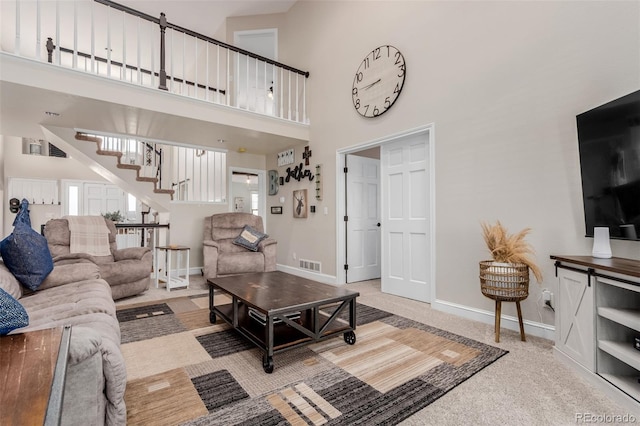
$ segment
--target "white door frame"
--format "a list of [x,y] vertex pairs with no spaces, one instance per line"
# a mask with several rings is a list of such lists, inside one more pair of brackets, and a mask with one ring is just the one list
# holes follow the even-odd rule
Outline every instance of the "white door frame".
[[246,173],[254,174],[258,176],[258,185],[259,207],[258,206],[259,215],[262,217],[264,226],[266,231],[267,224],[266,211],[266,171],[263,170],[229,166],[228,169],[228,174],[227,178],[228,190],[227,194],[228,206],[230,212],[234,211],[233,206],[233,172]]
[[[431,238],[429,251],[431,267],[429,274],[431,285],[430,301],[435,301],[436,277],[436,264],[435,259],[436,255],[435,196],[435,125],[433,123],[415,128],[356,145],[336,150],[336,284],[346,284],[346,275],[343,267],[346,257],[346,252],[344,243],[346,230],[344,219],[346,214],[345,197],[345,176],[343,172],[346,155],[367,149],[410,136],[424,134],[427,138],[429,154],[429,174],[430,190],[429,209],[430,221],[429,225]],[[383,246],[381,250],[383,257],[385,251]],[[381,199],[385,198],[385,194],[381,194]]]

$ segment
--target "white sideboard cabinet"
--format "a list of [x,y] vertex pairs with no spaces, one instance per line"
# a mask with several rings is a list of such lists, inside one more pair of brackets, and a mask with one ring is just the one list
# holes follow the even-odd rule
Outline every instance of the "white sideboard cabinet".
[[636,347],[640,348],[640,261],[620,258],[603,259],[586,256],[564,256],[554,255],[558,285],[556,319],[556,350],[562,358],[568,359],[572,365],[596,378],[595,383],[603,385],[615,396],[619,396],[622,402],[640,412],[640,351]]

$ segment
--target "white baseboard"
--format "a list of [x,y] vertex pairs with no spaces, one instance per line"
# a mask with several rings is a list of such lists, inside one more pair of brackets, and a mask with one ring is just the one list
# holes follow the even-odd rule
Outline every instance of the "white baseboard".
[[309,271],[298,268],[285,265],[277,264],[275,268],[279,271],[285,272],[293,275],[327,284],[336,285],[336,277],[334,276]]
[[[465,318],[489,324],[495,324],[495,313],[492,311],[486,311],[441,300],[437,300],[431,303],[431,308],[444,312],[453,314]],[[525,334],[531,335],[544,338],[551,340],[555,340],[555,326],[528,320],[524,320]],[[511,330],[519,332],[519,325],[517,317],[509,316],[503,314],[501,317],[501,328],[505,328]]]

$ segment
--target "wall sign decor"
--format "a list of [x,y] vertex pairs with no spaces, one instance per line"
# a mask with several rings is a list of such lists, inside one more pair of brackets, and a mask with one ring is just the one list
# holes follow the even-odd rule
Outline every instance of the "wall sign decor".
[[288,183],[292,179],[293,179],[299,182],[303,179],[308,178],[312,182],[315,176],[309,169],[305,170],[302,162],[300,164],[292,170],[289,166],[286,170],[286,176],[283,181]]
[[282,206],[271,206],[271,214],[282,214],[283,211]]
[[294,152],[293,148],[288,150],[284,151],[277,154],[277,162],[278,166],[282,166],[290,164],[293,164],[295,160],[294,156]]
[[293,218],[307,218],[308,204],[307,196],[307,192],[306,188],[301,190],[293,190]]
[[270,195],[275,195],[278,193],[279,187],[279,178],[278,171],[276,170],[269,170],[268,173],[269,186],[267,187],[269,188],[268,193]]
[[309,166],[309,159],[312,155],[312,151],[309,148],[309,146],[306,146],[302,155],[302,157],[305,161],[305,165]]

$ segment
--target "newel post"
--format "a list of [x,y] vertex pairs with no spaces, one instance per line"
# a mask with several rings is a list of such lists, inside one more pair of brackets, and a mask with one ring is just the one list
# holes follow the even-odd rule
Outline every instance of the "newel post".
[[159,89],[164,90],[168,90],[166,83],[167,78],[165,66],[165,31],[167,26],[167,22],[166,18],[165,13],[161,13],[159,22],[160,28],[160,60],[159,83]]
[[47,59],[48,57],[48,63],[52,63],[52,57],[55,46],[53,42],[51,37],[48,37],[46,44],[46,48],[48,53]]

